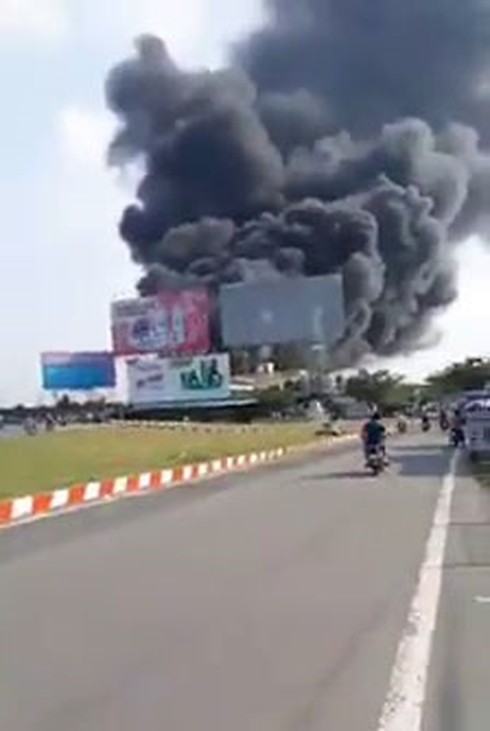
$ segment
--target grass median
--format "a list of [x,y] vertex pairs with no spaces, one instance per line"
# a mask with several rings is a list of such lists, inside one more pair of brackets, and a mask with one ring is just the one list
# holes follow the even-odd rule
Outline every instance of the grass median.
[[225,456],[284,447],[305,445],[315,440],[319,425],[302,423],[269,425],[240,430],[234,427],[208,431],[204,429],[171,431],[162,429],[113,427],[62,431],[30,437],[22,437],[0,440],[0,498],[44,492],[82,482],[161,469],[180,464],[198,462]]

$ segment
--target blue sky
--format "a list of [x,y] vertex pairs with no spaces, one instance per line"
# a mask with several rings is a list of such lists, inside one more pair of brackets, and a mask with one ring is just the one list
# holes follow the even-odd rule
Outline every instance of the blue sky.
[[[131,197],[131,183],[104,167],[104,151],[114,123],[103,107],[103,80],[108,67],[131,51],[132,38],[145,30],[162,34],[176,58],[186,66],[218,65],[226,55],[227,45],[260,21],[260,0],[241,0],[239,8],[225,0],[98,0],[0,0],[0,86],[2,98],[0,121],[1,158],[0,191],[2,206],[2,237],[0,247],[0,324],[3,344],[0,362],[0,403],[40,400],[38,357],[42,350],[109,348],[108,305],[114,297],[132,294],[138,274],[117,234],[117,222],[123,202]],[[478,241],[467,247],[460,273],[461,299],[438,323],[444,334],[441,344],[433,350],[395,361],[395,366],[417,377],[453,359],[470,354],[490,354],[490,342],[485,342],[487,278],[484,273],[490,263],[490,255]]]

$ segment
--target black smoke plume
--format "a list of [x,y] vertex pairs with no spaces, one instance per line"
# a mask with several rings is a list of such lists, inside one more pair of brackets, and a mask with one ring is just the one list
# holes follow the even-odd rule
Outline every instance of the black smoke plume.
[[346,334],[339,350],[343,361],[350,364],[368,352],[385,355],[422,347],[433,315],[455,299],[454,247],[473,233],[487,234],[490,211],[490,157],[482,150],[490,131],[490,0],[270,0],[270,23],[235,51],[233,66],[219,71],[184,72],[175,65],[161,40],[148,35],[137,40],[135,56],[113,68],[106,83],[107,102],[121,123],[108,154],[112,165],[139,159],[145,169],[135,203],[124,212],[119,230],[145,275],[138,286],[142,295],[197,282],[216,287],[223,283],[289,276],[309,276],[341,272],[349,316]]

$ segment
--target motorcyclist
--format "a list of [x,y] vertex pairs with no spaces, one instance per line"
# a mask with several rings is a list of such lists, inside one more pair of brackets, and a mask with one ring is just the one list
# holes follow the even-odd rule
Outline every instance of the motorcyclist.
[[439,415],[439,425],[441,430],[446,432],[450,425],[449,418],[447,412],[444,408],[441,408]]
[[370,419],[364,425],[362,431],[362,437],[364,449],[364,455],[367,463],[371,451],[378,448],[380,449],[385,459],[386,459],[386,448],[385,444],[386,440],[386,429],[382,422],[380,414],[376,411],[372,415]]
[[408,425],[407,420],[404,414],[400,414],[398,417],[397,422],[397,429],[400,434],[405,434],[407,431]]
[[465,443],[465,430],[466,420],[464,415],[461,410],[462,409],[457,408],[454,412],[451,422],[451,440],[453,444],[457,445]]

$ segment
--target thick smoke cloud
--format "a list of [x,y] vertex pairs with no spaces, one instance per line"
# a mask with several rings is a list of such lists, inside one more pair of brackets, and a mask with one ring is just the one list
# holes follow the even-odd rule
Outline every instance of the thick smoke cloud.
[[107,102],[121,123],[109,152],[110,163],[120,165],[137,158],[145,169],[135,203],[124,212],[120,228],[136,262],[145,270],[138,289],[144,294],[200,282],[215,287],[228,282],[341,272],[348,312],[348,326],[338,352],[339,362],[352,363],[367,352],[387,355],[424,346],[433,314],[455,299],[453,248],[471,233],[487,233],[490,213],[490,157],[481,149],[490,113],[489,0],[272,0],[270,24],[236,50],[234,67],[218,71],[189,73],[177,68],[161,40],[148,36],[138,39],[135,56],[113,68],[106,83]]
[[327,101],[333,117],[339,126],[361,134],[376,134],[382,125],[397,118],[417,116],[438,127],[453,119],[471,125],[479,121],[486,127],[490,106],[488,92],[488,70],[490,59],[490,2],[483,0],[268,0],[272,23],[246,43],[240,54],[241,60],[260,89],[286,93],[305,88]]

